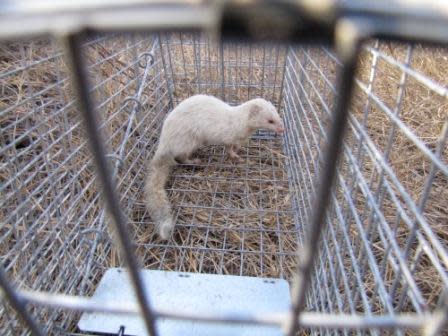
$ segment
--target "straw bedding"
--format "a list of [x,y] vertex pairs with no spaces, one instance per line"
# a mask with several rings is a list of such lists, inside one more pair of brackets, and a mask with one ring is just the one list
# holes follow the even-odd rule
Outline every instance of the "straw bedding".
[[[158,240],[144,206],[142,186],[146,163],[152,154],[164,113],[168,112],[166,95],[160,99],[149,92],[159,84],[149,83],[143,95],[143,109],[148,108],[147,120],[132,129],[139,138],[132,138],[125,147],[126,159],[118,170],[119,188],[139,260],[143,267],[196,272],[232,274],[267,277],[284,277],[290,280],[295,268],[295,252],[298,248],[293,217],[287,170],[288,158],[284,155],[281,138],[253,138],[241,150],[244,163],[234,164],[228,161],[222,147],[205,148],[198,153],[204,162],[202,166],[179,166],[173,171],[168,190],[178,224],[172,240],[168,244]],[[47,162],[43,157],[3,193],[7,200],[0,214],[3,220],[16,207],[24,195],[29,197],[33,209],[15,223],[7,222],[0,228],[2,236],[7,234],[0,247],[1,255],[7,255],[9,250],[17,250],[16,257],[1,258],[13,279],[26,267],[35,248],[43,247],[39,260],[18,281],[25,287],[78,294],[90,294],[105,268],[122,265],[116,246],[108,235],[92,232],[78,233],[95,225],[96,229],[106,232],[107,221],[101,216],[102,207],[95,184],[90,185],[94,172],[77,110],[72,106],[63,114],[51,118],[52,113],[73,97],[67,80],[48,91],[38,99],[24,104],[1,116],[2,145],[7,145],[32,126],[36,128],[2,157],[1,181],[6,181],[55,139],[64,139],[48,149]],[[408,77],[399,117],[433,150],[448,113],[448,101]],[[2,88],[1,111],[19,102],[31,94],[44,89],[68,74],[63,59],[57,58],[1,79]],[[416,202],[423,191],[425,178],[429,173],[430,163],[404,135],[397,131],[389,157],[390,166]],[[424,212],[427,220],[436,234],[444,241],[448,238],[448,180],[441,173],[437,173]],[[417,47],[410,63],[412,68],[446,87],[448,68],[447,54],[445,50]],[[20,66],[23,59],[34,60],[51,56],[48,41],[29,43],[11,43],[1,46],[0,67],[2,74]],[[61,226],[57,216],[47,219],[35,236],[26,236],[30,223],[47,208],[75,171],[81,172],[70,191],[82,195],[75,209],[70,208],[75,198],[74,194],[59,203],[60,215],[68,214]],[[133,69],[126,69],[114,79],[93,92],[98,101],[110,96],[127,85],[127,89],[99,109],[103,116],[112,116],[126,96],[136,88],[136,83],[128,83],[133,74]],[[373,90],[389,107],[394,107],[401,72],[379,59]],[[431,306],[437,301],[442,284],[428,261],[423,259],[413,274]],[[371,104],[366,126],[371,139],[384,151],[391,122],[378,108]],[[110,77],[124,68],[133,59],[131,53],[124,53],[88,71],[94,82]],[[124,112],[112,117],[103,131],[110,136],[108,148],[118,149],[129,115]],[[174,95],[179,100],[197,91],[193,71],[173,80],[179,84]],[[85,272],[85,260],[93,260],[88,279],[62,285],[61,278],[71,276],[64,263]],[[118,39],[88,53],[89,63],[111,56],[120,45]],[[57,169],[59,179],[52,190],[33,195],[31,190],[46,178],[51,169]],[[362,52],[357,77],[366,84],[372,61],[372,54]],[[397,60],[404,61],[405,46],[392,44],[381,44],[379,49]],[[365,108],[366,96],[357,90],[352,107],[354,115],[361,119]],[[245,101],[247,96],[262,92],[243,89],[232,90],[229,100]],[[396,208],[387,198],[382,208],[387,220],[393,223]],[[62,137],[60,128],[50,131],[53,123],[74,126],[69,137]],[[263,74],[255,63],[251,74],[253,83],[260,83]],[[59,287],[54,287],[51,282],[37,283],[44,269]],[[367,157],[362,165],[366,177],[374,171]],[[396,235],[398,240],[404,241],[408,230],[399,225]],[[334,79],[335,67],[330,63],[321,65]],[[67,149],[80,148],[75,156],[67,161]],[[184,48],[184,57],[194,59],[193,49]],[[219,95],[219,87],[210,88],[208,93]],[[33,114],[28,112],[47,103],[46,107]],[[218,60],[218,52],[211,50],[208,55]],[[360,196],[357,206],[362,209],[365,204]],[[446,145],[441,159],[447,163]],[[20,198],[14,191],[19,185],[22,194]],[[149,45],[144,43],[138,47],[143,51]],[[367,286],[375,286],[374,282],[366,279]],[[18,119],[27,115],[26,121],[17,123]],[[44,132],[48,135],[43,139],[38,136]],[[10,160],[22,151],[24,155]],[[215,75],[208,69],[209,79]],[[31,183],[23,183],[31,175]],[[357,239],[357,232],[353,231],[353,240]],[[61,312],[60,321],[67,317]],[[79,215],[87,206],[86,214]],[[58,226],[57,234],[51,229]],[[348,142],[353,135],[347,134]]]

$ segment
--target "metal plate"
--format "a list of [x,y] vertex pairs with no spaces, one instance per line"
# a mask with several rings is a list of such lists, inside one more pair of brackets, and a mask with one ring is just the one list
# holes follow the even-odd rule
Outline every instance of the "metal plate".
[[[174,310],[175,309],[194,312],[231,312],[235,314],[278,312],[283,312],[290,309],[290,295],[288,282],[282,279],[269,279],[250,277],[222,275],[187,273],[149,270],[144,270],[141,274],[153,307],[160,309]],[[182,321],[163,319],[159,319],[156,324],[160,335],[264,335],[282,335],[280,328],[274,327],[237,324],[229,325],[223,324],[201,323],[194,321]],[[78,324],[79,329],[85,332],[108,333],[117,334],[121,326],[125,326],[125,335],[147,335],[143,321],[140,317],[131,315],[120,315],[100,313],[83,313]],[[104,275],[92,298],[99,302],[125,302],[132,303],[136,302],[126,270],[118,268],[111,268]]]

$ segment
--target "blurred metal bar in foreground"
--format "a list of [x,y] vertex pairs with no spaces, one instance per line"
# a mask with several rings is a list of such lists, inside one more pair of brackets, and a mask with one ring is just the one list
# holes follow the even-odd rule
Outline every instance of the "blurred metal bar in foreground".
[[133,252],[134,248],[128,233],[126,226],[126,220],[121,208],[116,194],[107,160],[105,154],[104,146],[99,133],[99,129],[89,91],[89,85],[85,71],[86,68],[81,53],[81,45],[82,34],[67,35],[65,39],[67,51],[71,67],[72,80],[78,97],[78,102],[85,124],[92,152],[97,169],[98,176],[102,187],[106,205],[116,232],[117,238],[120,245],[122,254],[129,269],[129,274],[145,323],[147,330],[150,335],[157,335],[155,327],[155,319],[150,307],[149,297],[145,292],[138,266],[138,263]]
[[38,336],[42,336],[44,335],[40,328],[36,323],[30,313],[26,310],[25,301],[22,296],[18,294],[9,282],[7,278],[2,265],[0,265],[0,290],[1,288],[0,296],[1,298],[6,297],[11,305],[17,313],[23,320],[33,335]]
[[[347,314],[333,314],[314,312],[302,312],[298,321],[301,326],[307,328],[335,328],[339,329],[348,328],[358,329],[383,328],[391,329],[398,328],[418,329],[435,321],[435,317],[415,314],[401,314],[393,317],[389,316],[371,316]],[[61,294],[55,294],[33,291],[20,290],[18,295],[28,302],[54,308],[65,308],[76,311],[83,312],[102,312],[114,314],[139,314],[139,306],[133,303],[116,301],[110,302],[98,302],[91,298],[87,297],[72,296]],[[224,313],[219,314],[199,312],[195,313],[179,310],[169,310],[153,309],[153,315],[159,318],[164,318],[186,320],[193,320],[206,322],[229,323],[237,323],[271,325],[276,325],[283,326],[289,316],[288,312],[284,312],[265,314],[253,314],[249,316],[239,316]]]
[[149,30],[187,30],[191,31],[208,30],[216,27],[218,16],[218,7],[198,1],[181,2],[177,1],[162,2],[138,0],[128,1],[90,1],[64,2],[50,0],[37,3],[30,1],[7,1],[0,4],[0,38],[17,38],[75,32],[85,29],[107,32],[121,32]]
[[152,31],[171,30],[208,31],[214,33],[221,30],[223,38],[230,37],[257,40],[284,40],[313,42],[332,39],[334,26],[340,18],[362,19],[374,28],[377,36],[399,39],[421,40],[442,43],[447,42],[448,34],[446,24],[448,17],[448,3],[436,0],[404,2],[398,1],[382,1],[373,3],[364,1],[344,1],[343,3],[332,0],[308,1],[203,1],[199,0],[181,1],[155,1],[135,0],[129,1],[115,0],[106,2],[98,0],[90,1],[84,0],[76,3],[51,0],[37,3],[29,0],[10,0],[0,3],[0,38],[14,38],[73,32],[88,29],[100,32]]

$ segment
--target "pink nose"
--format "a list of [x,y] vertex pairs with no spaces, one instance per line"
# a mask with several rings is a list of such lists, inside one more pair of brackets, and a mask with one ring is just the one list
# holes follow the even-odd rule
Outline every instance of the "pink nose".
[[278,127],[276,130],[276,132],[280,134],[284,133],[285,130],[284,127]]

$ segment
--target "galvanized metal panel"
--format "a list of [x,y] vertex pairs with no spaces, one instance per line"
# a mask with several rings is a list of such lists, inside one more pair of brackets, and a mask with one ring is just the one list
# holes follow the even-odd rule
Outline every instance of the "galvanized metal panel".
[[[168,311],[176,309],[200,313],[223,313],[228,312],[234,315],[254,313],[285,312],[290,308],[290,295],[288,282],[282,279],[267,279],[251,277],[223,275],[188,273],[151,270],[143,270],[142,275],[143,283],[150,296],[152,306],[156,309]],[[157,328],[161,335],[251,335],[282,335],[281,329],[275,327],[254,325],[201,323],[196,321],[181,321],[165,319],[158,319]],[[116,334],[123,325],[126,335],[147,335],[142,318],[134,315],[118,315],[99,313],[84,313],[77,326],[84,332],[111,333]],[[93,296],[96,301],[101,302],[134,303],[136,299],[133,293],[126,270],[119,268],[112,268],[107,271],[101,280]]]

